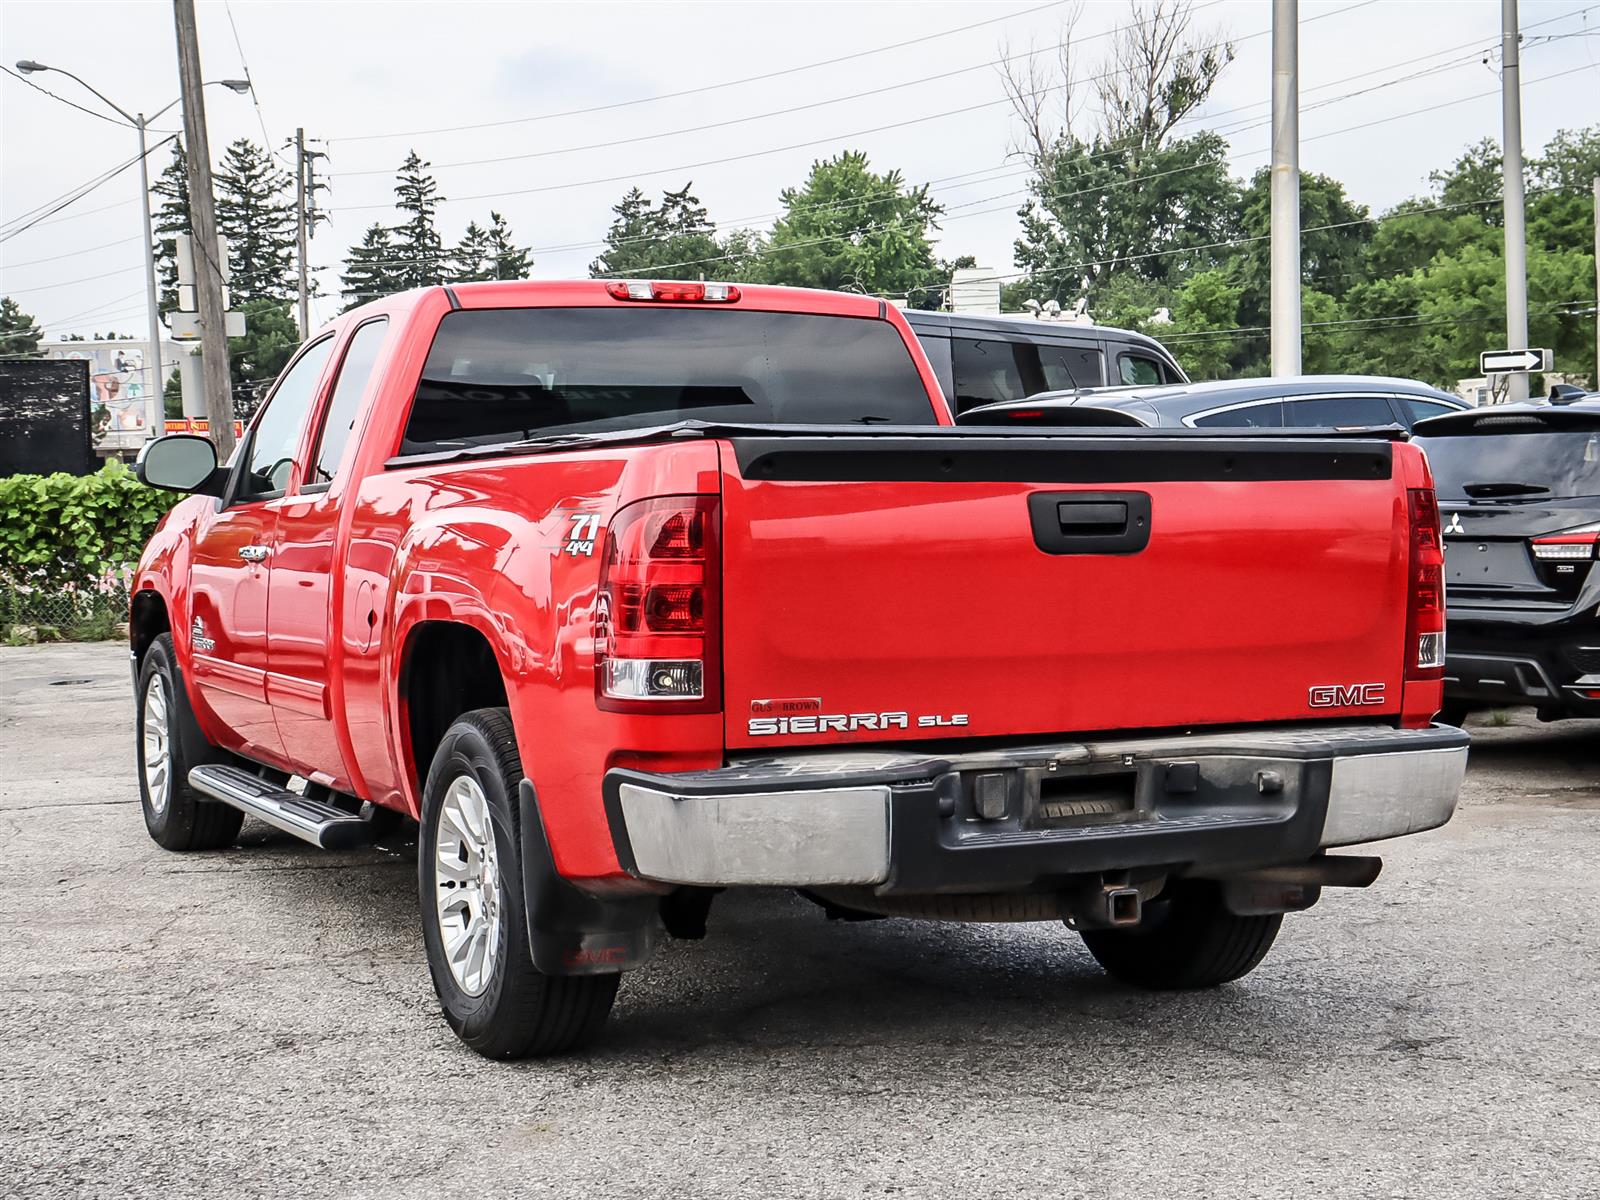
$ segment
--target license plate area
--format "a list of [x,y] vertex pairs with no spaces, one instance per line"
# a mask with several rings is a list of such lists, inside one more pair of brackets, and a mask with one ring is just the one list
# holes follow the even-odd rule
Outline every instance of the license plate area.
[[1520,541],[1484,541],[1460,538],[1445,539],[1445,561],[1447,582],[1469,588],[1498,588],[1544,590],[1544,586],[1535,575],[1526,544]]

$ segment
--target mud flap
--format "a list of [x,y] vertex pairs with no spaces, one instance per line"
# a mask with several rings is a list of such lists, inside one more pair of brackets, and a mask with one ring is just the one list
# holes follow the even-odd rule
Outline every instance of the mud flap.
[[661,938],[658,917],[659,897],[652,894],[624,899],[600,899],[578,889],[556,872],[531,781],[524,780],[519,787],[519,819],[524,901],[533,965],[541,972],[552,975],[607,974],[640,966],[649,959]]

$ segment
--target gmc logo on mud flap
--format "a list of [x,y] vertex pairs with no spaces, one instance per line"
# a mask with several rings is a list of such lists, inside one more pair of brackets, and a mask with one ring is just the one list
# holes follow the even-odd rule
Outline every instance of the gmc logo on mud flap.
[[1309,688],[1309,707],[1316,708],[1382,705],[1385,701],[1386,685],[1381,683],[1367,683],[1347,685],[1317,685]]

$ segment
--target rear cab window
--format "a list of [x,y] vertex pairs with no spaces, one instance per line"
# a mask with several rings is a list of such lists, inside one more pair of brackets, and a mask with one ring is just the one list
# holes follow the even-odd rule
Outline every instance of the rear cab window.
[[406,455],[505,443],[548,435],[648,428],[684,420],[760,424],[929,424],[936,420],[932,401],[901,334],[887,321],[814,314],[687,308],[523,308],[455,311],[443,317],[424,367],[399,452]]

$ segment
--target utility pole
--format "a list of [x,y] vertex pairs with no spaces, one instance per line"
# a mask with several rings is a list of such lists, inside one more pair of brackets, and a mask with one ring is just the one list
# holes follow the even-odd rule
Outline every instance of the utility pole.
[[186,148],[191,224],[195,254],[197,306],[199,317],[206,412],[210,434],[220,459],[226,461],[234,449],[233,411],[221,264],[215,261],[218,239],[195,12],[193,0],[173,0]]
[[295,137],[296,192],[296,212],[298,259],[298,320],[299,336],[304,341],[309,335],[308,253],[309,223],[307,209],[307,166],[304,129],[297,127]]
[[1596,276],[1596,363],[1595,388],[1600,390],[1600,175],[1593,180],[1594,209],[1595,260]]
[[329,186],[315,181],[316,159],[327,157],[325,153],[307,149],[304,128],[297,128],[294,142],[296,169],[296,212],[298,255],[298,317],[299,333],[302,340],[310,336],[309,285],[308,245],[320,217],[316,210],[316,192]]
[[[1526,246],[1520,100],[1519,28],[1517,0],[1502,0],[1502,52],[1504,251],[1507,322],[1507,347],[1519,349],[1528,346]],[[1512,371],[1507,380],[1507,401],[1525,402],[1529,395],[1528,374]]]
[[1301,265],[1298,143],[1298,0],[1274,0],[1272,36],[1272,136],[1270,178],[1270,342],[1271,374],[1276,377],[1298,376],[1302,369]]

